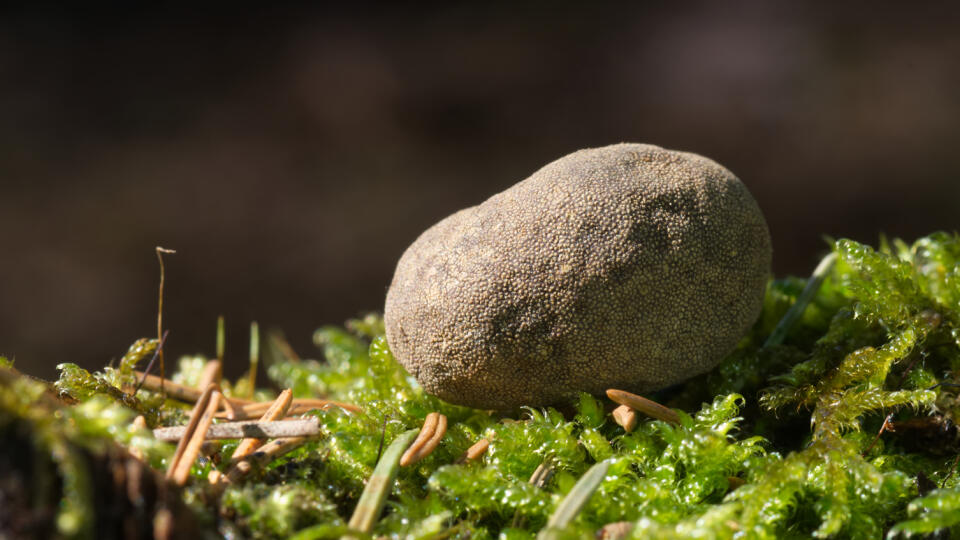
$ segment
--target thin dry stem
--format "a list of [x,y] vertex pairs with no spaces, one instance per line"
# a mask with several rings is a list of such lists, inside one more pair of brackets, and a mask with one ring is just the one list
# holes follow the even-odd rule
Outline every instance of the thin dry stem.
[[235,464],[227,473],[219,478],[220,486],[235,482],[255,468],[263,467],[279,457],[297,448],[310,439],[309,437],[291,437],[274,440],[266,444],[258,451],[249,455]]
[[[352,404],[327,400],[303,398],[293,399],[292,405],[287,413],[288,416],[299,415],[315,409],[327,409],[331,407],[338,407],[349,412],[356,413],[362,413],[362,408]],[[259,418],[265,411],[269,409],[271,402],[248,402],[239,405],[236,410],[237,420]],[[217,418],[223,418],[225,415],[220,414]]]
[[[175,254],[176,251],[157,246],[155,249],[159,263],[160,271],[160,278],[158,298],[157,329],[157,335],[158,343],[162,341],[164,337],[162,320],[163,304],[163,298],[165,279],[165,272],[162,254]],[[161,379],[159,392],[165,396],[164,385],[163,385],[165,374],[164,357],[163,348],[158,346],[158,356],[160,373]]]
[[207,432],[212,422],[216,411],[220,405],[221,394],[216,389],[216,384],[210,384],[205,391],[192,412],[191,419],[181,439],[166,476],[178,485],[184,485],[188,478],[190,469],[199,453]]
[[197,387],[201,389],[205,388],[212,383],[219,385],[222,379],[222,360],[210,360],[205,364]]
[[676,424],[680,424],[680,419],[676,412],[660,404],[635,394],[620,390],[614,389],[609,389],[606,393],[611,400],[619,404],[624,405],[643,413],[653,418]]
[[[262,444],[264,439],[304,436],[311,436],[319,433],[319,423],[317,418],[313,417],[309,418],[272,421],[247,421],[212,424],[207,430],[204,438],[208,440],[237,439],[256,441]],[[186,434],[186,425],[153,429],[154,437],[159,440],[174,441],[180,440]],[[245,447],[239,456],[235,453],[233,459],[239,459],[255,451],[259,444],[252,447]]]
[[[292,389],[284,389],[267,410],[260,418],[260,422],[268,422],[278,420],[286,416],[289,409],[292,403]],[[254,438],[245,438],[239,443],[230,460],[238,460],[243,458],[250,454],[264,443],[264,439]],[[315,422],[317,418],[312,418]]]
[[[204,366],[197,388],[200,389],[206,388],[211,383],[216,384],[219,392],[224,393],[221,386],[222,376],[222,360],[210,360]],[[232,420],[236,420],[238,415],[234,403],[229,399],[221,399],[221,403],[226,413],[226,418]]]
[[[159,391],[160,387],[164,386],[167,390],[168,397],[189,403],[194,403],[200,398],[202,391],[196,388],[179,384],[166,379],[139,371],[133,371],[135,376],[143,378],[143,388],[153,391]],[[230,403],[237,407],[254,403],[253,401],[237,398],[229,398]]]

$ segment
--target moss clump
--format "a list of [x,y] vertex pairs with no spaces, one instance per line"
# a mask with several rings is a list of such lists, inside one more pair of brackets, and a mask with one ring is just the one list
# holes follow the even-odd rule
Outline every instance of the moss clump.
[[729,171],[705,157],[639,144],[621,144],[576,152],[549,164],[527,179],[477,206],[457,212],[423,233],[401,258],[386,299],[385,318],[388,341],[400,361],[429,392],[451,402],[497,410],[554,404],[584,391],[598,395],[612,387],[640,391],[660,389],[711,369],[731,350],[757,317],[770,271],[771,243],[763,215],[744,185]]
[[[646,419],[630,434],[612,422],[604,403],[584,393],[566,414],[551,408],[530,408],[511,418],[446,403],[427,394],[392,356],[376,317],[350,324],[354,332],[329,327],[317,333],[325,358],[318,361],[280,358],[268,370],[276,385],[294,387],[300,397],[323,395],[363,406],[364,414],[350,414],[338,409],[314,412],[324,435],[225,490],[216,506],[204,474],[227,464],[206,460],[194,465],[193,480],[177,498],[196,504],[201,520],[222,534],[255,538],[331,538],[347,534],[346,525],[382,450],[400,434],[419,426],[430,411],[448,415],[450,428],[437,450],[414,466],[401,469],[372,535],[399,538],[535,538],[583,475],[598,462],[609,463],[607,473],[578,515],[561,528],[545,531],[543,537],[590,538],[611,522],[632,538],[874,538],[926,533],[944,529],[960,535],[960,446],[953,420],[960,411],[960,279],[960,235],[935,234],[909,245],[896,241],[877,250],[843,239],[833,246],[839,261],[781,345],[762,346],[805,283],[793,278],[770,282],[759,319],[731,354],[710,372],[653,397],[679,408],[679,425]],[[97,386],[78,393],[81,405],[62,409],[62,417],[33,412],[44,385],[13,378],[16,392],[0,388],[0,429],[19,423],[48,451],[65,441],[81,441],[84,448],[116,443],[152,448],[125,428],[133,406]],[[62,487],[49,492],[64,501],[59,512],[86,520],[62,522],[75,534],[90,530],[103,516],[87,513],[92,473],[83,463],[58,450],[52,454]],[[477,461],[457,464],[457,458],[480,437],[490,440],[489,450]],[[170,401],[159,406],[161,422],[174,422],[180,409]],[[151,449],[158,468],[172,449],[162,444]],[[108,382],[106,372],[89,376]],[[154,396],[137,394],[142,403]]]

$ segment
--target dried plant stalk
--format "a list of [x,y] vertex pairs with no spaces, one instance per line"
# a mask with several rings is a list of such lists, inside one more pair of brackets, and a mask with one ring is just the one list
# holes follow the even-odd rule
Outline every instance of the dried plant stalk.
[[[204,365],[204,369],[201,375],[199,384],[197,386],[198,389],[206,388],[209,384],[213,383],[217,385],[218,390],[223,393],[222,389],[220,385],[222,378],[222,360],[210,360]],[[228,399],[220,399],[228,419],[233,420],[237,419],[236,406]]]
[[[161,384],[166,390],[167,397],[190,403],[195,403],[200,397],[204,390],[179,384],[155,375],[147,374],[144,378],[144,373],[140,371],[133,371],[136,377],[143,379],[143,388],[153,391],[159,391]],[[236,406],[252,403],[254,402],[248,400],[235,398],[230,398],[230,402]]]
[[[299,398],[293,400],[290,408],[287,412],[287,415],[293,415],[302,414],[314,409],[326,409],[332,407],[338,407],[347,411],[355,413],[362,413],[362,408],[352,404],[328,400]],[[272,402],[248,402],[237,406],[236,409],[237,420],[258,418],[264,414],[269,408]],[[226,418],[226,413],[218,414],[218,418]]]
[[198,398],[185,431],[190,435],[181,439],[169,464],[166,476],[168,479],[172,477],[175,467],[182,457],[191,435],[195,432],[200,420],[201,416],[198,412],[205,410],[216,387],[211,384]]
[[194,461],[199,454],[200,449],[205,439],[205,435],[213,420],[216,411],[220,405],[221,394],[216,389],[216,384],[210,384],[193,410],[191,420],[184,435],[181,439],[174,457],[168,470],[167,477],[179,486],[185,484]]
[[[225,474],[219,476],[216,480],[221,488],[231,483],[235,482],[255,468],[262,467],[283,455],[297,448],[310,439],[310,437],[291,437],[274,440],[266,444],[257,452],[251,454],[239,461]],[[215,480],[210,477],[211,483]]]
[[632,393],[615,389],[609,389],[606,393],[609,398],[615,402],[629,407],[645,414],[653,418],[676,424],[680,424],[680,419],[676,412],[660,404]]
[[[261,422],[271,422],[283,418],[287,413],[292,403],[292,389],[284,389],[266,411],[260,418]],[[263,439],[259,438],[252,438],[248,436],[241,441],[232,455],[231,460],[238,460],[246,456],[251,453],[264,443]],[[318,426],[317,418],[312,418],[314,424]],[[295,434],[301,436],[306,435],[305,433]],[[289,433],[285,436],[293,436],[294,434]]]
[[218,360],[209,360],[204,366],[197,388],[202,389],[207,387],[211,383],[220,384],[222,377],[222,361]]
[[409,466],[419,461],[429,455],[438,446],[446,431],[447,425],[447,418],[442,414],[435,412],[431,412],[427,416],[421,429],[417,437],[400,459],[399,466]]
[[[319,433],[319,421],[314,417],[301,419],[276,421],[249,421],[214,424],[209,427],[204,436],[205,440],[236,439],[255,441],[261,443],[245,449],[239,456],[235,452],[232,459],[238,459],[252,453],[266,439],[302,436],[311,436]],[[186,426],[175,427],[158,428],[153,431],[155,438],[166,441],[179,441],[186,432]]]

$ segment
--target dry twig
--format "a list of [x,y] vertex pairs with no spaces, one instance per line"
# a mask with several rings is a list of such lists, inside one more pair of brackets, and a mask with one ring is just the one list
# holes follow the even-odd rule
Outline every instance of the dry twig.
[[[153,375],[138,371],[133,371],[136,377],[143,377],[143,387],[152,391],[158,391],[162,387],[166,388],[167,397],[190,403],[195,403],[200,397],[203,391],[192,387],[179,384],[169,380]],[[254,403],[248,400],[236,398],[230,398],[231,405],[238,406]]]
[[676,424],[680,424],[680,419],[676,412],[660,404],[632,393],[615,389],[608,389],[606,393],[611,400],[619,404],[624,405],[643,413],[653,418]]
[[[292,403],[292,389],[284,389],[267,410],[260,418],[260,422],[271,422],[285,417]],[[230,459],[235,461],[244,458],[264,443],[263,439],[257,438],[252,438],[248,436],[241,441]],[[317,425],[317,418],[312,418],[313,424]],[[294,434],[287,434],[284,436],[291,436]],[[307,435],[305,434],[296,434],[299,435]]]
[[[361,408],[355,405],[336,401],[317,399],[300,398],[294,399],[289,410],[287,411],[287,415],[295,415],[302,414],[314,409],[326,409],[332,407],[338,407],[349,412],[358,413],[362,412]],[[247,402],[236,407],[236,420],[258,418],[268,410],[272,402]],[[220,414],[217,418],[223,418],[226,414]]]
[[[302,419],[273,421],[247,421],[212,424],[205,433],[204,440],[238,439],[260,443],[252,447],[248,445],[242,449],[238,446],[237,450],[243,450],[239,455],[235,452],[232,459],[238,459],[250,454],[260,446],[265,439],[315,435],[319,433],[319,423],[316,417],[310,417]],[[167,441],[179,441],[186,432],[186,425],[153,429],[155,439]]]
[[257,451],[239,461],[225,474],[219,476],[216,480],[221,488],[228,484],[235,482],[253,470],[264,466],[283,455],[297,448],[308,441],[311,437],[291,437],[289,438],[276,439],[266,444]]
[[184,485],[189,475],[190,468],[198,455],[206,434],[213,420],[214,415],[220,404],[221,395],[214,384],[210,384],[201,396],[193,410],[190,421],[171,461],[167,473],[167,478],[179,485]]

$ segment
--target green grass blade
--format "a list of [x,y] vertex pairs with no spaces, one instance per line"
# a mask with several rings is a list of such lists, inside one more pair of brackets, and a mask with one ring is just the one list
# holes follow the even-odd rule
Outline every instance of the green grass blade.
[[836,252],[832,252],[824,257],[815,269],[806,285],[794,303],[785,314],[763,345],[764,348],[778,345],[782,343],[790,329],[803,313],[807,306],[819,290],[823,282],[832,270],[837,258]]
[[418,428],[403,433],[394,440],[385,452],[376,466],[363,491],[348,525],[353,530],[365,533],[370,533],[380,513],[399,470],[399,461],[402,455],[418,434]]
[[549,537],[549,529],[565,527],[576,517],[604,479],[610,464],[609,460],[604,460],[594,465],[579,479],[548,520],[547,526],[537,537],[542,540]]

